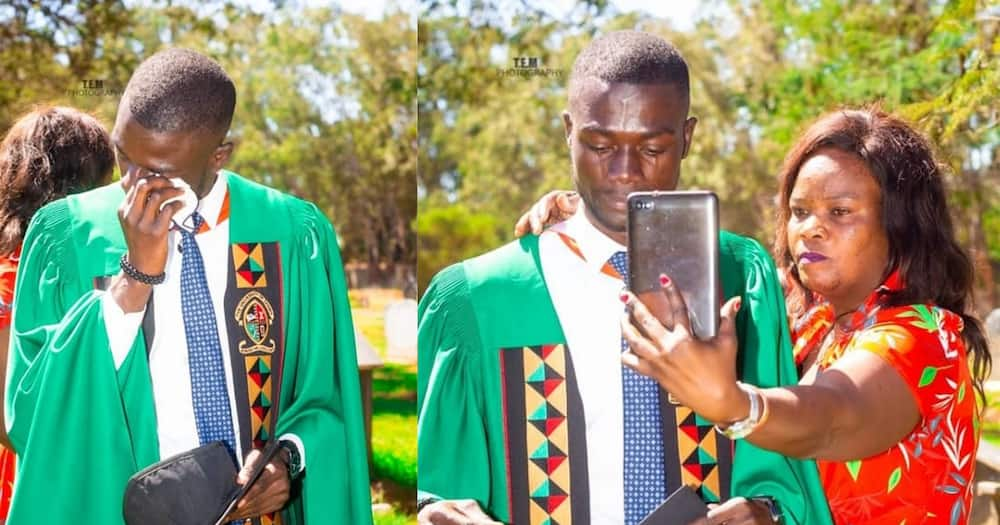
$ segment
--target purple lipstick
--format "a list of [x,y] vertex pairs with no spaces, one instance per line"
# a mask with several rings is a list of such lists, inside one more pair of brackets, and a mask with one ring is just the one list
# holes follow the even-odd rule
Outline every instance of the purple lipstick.
[[805,264],[814,263],[823,261],[827,259],[827,257],[817,252],[805,252],[799,255],[799,264]]

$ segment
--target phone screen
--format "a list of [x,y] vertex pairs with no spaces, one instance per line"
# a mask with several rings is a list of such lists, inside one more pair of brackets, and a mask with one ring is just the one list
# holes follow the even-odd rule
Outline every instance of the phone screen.
[[658,318],[662,319],[666,303],[662,295],[659,279],[660,274],[669,275],[684,297],[694,335],[703,339],[714,337],[718,332],[720,299],[718,269],[718,201],[715,193],[700,191],[681,191],[677,192],[638,192],[628,195],[628,210],[629,287]]

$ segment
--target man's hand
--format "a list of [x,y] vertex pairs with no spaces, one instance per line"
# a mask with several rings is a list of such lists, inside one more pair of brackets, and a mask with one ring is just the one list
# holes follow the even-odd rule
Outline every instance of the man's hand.
[[[164,273],[168,253],[167,238],[173,215],[184,205],[178,201],[172,202],[160,210],[162,203],[168,199],[182,195],[182,190],[173,187],[169,179],[159,176],[152,176],[136,180],[129,186],[125,199],[117,211],[126,242],[129,262],[139,271],[145,274],[154,276]],[[126,313],[142,311],[152,290],[151,286],[128,279],[124,274],[119,274],[109,288],[114,298]]]
[[[270,462],[255,483],[238,503],[236,507],[226,518],[225,522],[255,517],[277,511],[283,508],[289,499],[291,484],[287,464],[288,460],[286,451],[281,450]],[[261,457],[261,450],[255,449],[248,454],[244,465],[237,477],[237,482],[240,486],[245,484]]]
[[423,508],[418,515],[418,525],[502,525],[502,523],[494,520],[485,514],[477,502],[471,500],[445,500],[436,502]]
[[709,504],[710,509],[707,516],[689,525],[774,525],[770,512],[765,504],[740,497],[732,498],[721,504]]
[[160,210],[162,203],[168,199],[181,196],[184,191],[173,186],[168,178],[160,176],[152,176],[137,180],[131,187],[118,211],[119,219],[125,238],[131,264],[144,274],[158,275],[164,271],[167,258],[167,238],[173,215],[184,205],[176,201]]

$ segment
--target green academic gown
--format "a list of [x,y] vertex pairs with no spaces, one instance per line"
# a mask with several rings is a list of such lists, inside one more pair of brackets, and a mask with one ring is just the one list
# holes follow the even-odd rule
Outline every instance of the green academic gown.
[[[511,398],[510,360],[499,357],[524,346],[565,344],[565,338],[541,272],[537,237],[529,236],[484,255],[446,268],[433,279],[419,305],[418,440],[419,498],[474,499],[490,514],[503,522],[512,522],[515,504],[510,497],[512,476],[524,476],[524,468],[507,460],[517,455],[513,445],[508,446]],[[785,316],[783,296],[772,260],[757,242],[722,231],[720,239],[720,272],[725,298],[741,295],[744,300],[736,322],[740,341],[739,366],[743,381],[764,387],[794,384],[797,380]],[[814,462],[791,459],[740,440],[736,441],[730,491],[735,496],[771,495],[779,502],[786,523],[820,525],[832,523]],[[589,491],[601,490],[601,483],[620,485],[620,480],[585,480],[574,470],[572,486],[589,485]],[[582,443],[570,443],[569,458],[584,448]],[[536,347],[537,355],[524,358],[536,360],[552,347]],[[573,419],[572,408],[557,414]],[[552,485],[546,484],[539,492],[549,491]],[[530,461],[540,464],[540,458],[532,456]]]
[[[51,523],[123,524],[122,507],[125,484],[135,472],[160,460],[156,426],[170,421],[157,421],[143,330],[138,334],[127,358],[117,370],[112,359],[95,279],[119,273],[118,261],[126,247],[116,212],[125,195],[118,183],[51,203],[38,212],[27,232],[16,285],[17,301],[13,320],[6,393],[6,413],[9,437],[18,455],[18,470],[8,523],[15,525]],[[293,483],[292,497],[282,515],[286,524],[371,523],[370,493],[353,328],[338,245],[331,225],[314,205],[251,182],[231,172],[220,173],[229,179],[230,211],[230,243],[277,243],[282,275],[280,295],[283,305],[284,363],[276,434],[292,433],[301,438],[306,450],[306,472]]]

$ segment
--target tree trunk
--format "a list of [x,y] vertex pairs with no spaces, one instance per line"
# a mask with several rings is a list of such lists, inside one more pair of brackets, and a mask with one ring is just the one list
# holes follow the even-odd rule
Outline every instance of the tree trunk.
[[983,218],[985,211],[985,206],[982,179],[987,168],[979,170],[964,170],[966,181],[971,192],[972,201],[970,209],[971,221],[969,228],[970,252],[975,274],[975,285],[973,294],[974,306],[978,314],[984,318],[992,309],[997,302],[995,281],[992,267],[989,256],[989,251],[983,226]]

